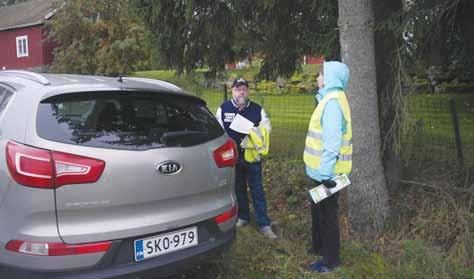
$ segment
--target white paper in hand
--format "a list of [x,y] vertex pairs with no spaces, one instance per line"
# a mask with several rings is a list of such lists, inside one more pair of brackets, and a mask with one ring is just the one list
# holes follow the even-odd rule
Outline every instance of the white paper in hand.
[[346,174],[342,174],[342,175],[337,176],[332,180],[336,182],[336,186],[333,188],[328,189],[324,185],[320,185],[309,190],[309,193],[314,203],[317,203],[325,199],[335,193],[341,190],[350,185],[350,181],[347,175]]
[[244,117],[239,114],[238,114],[234,117],[233,121],[229,127],[231,129],[239,133],[245,134],[249,134],[252,127],[254,127],[254,123]]

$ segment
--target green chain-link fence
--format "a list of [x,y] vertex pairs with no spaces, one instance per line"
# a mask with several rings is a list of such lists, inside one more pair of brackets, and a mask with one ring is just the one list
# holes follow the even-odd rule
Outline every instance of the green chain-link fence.
[[435,95],[420,95],[409,97],[409,120],[415,125],[412,134],[407,136],[402,147],[402,150],[405,160],[447,162],[445,163],[458,162],[468,165],[474,165],[474,94],[459,95],[441,94]]
[[[402,142],[402,155],[405,160],[416,161],[454,162],[461,161],[467,165],[474,165],[474,94],[459,95],[440,94],[436,95],[417,95],[409,97],[409,120],[414,126],[411,133]],[[304,142],[308,124],[316,103],[312,93],[286,94],[279,94],[277,90],[264,91],[256,89],[257,86],[251,86],[250,91],[251,99],[263,106],[269,115],[272,123],[272,127],[270,157],[282,157],[294,160],[301,160],[304,147]],[[228,99],[232,97],[231,89],[221,85],[219,90],[211,90],[196,94],[206,101],[211,111],[215,112],[217,108],[226,98]],[[459,137],[456,137],[456,131],[455,126],[457,118]]]

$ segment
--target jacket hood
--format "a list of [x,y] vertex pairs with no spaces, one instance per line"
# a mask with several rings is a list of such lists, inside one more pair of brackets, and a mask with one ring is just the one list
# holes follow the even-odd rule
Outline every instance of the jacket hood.
[[347,65],[340,62],[334,61],[328,62],[323,62],[323,72],[324,84],[323,88],[319,89],[319,94],[323,97],[329,93],[336,90],[341,90],[345,91],[348,83],[349,77],[349,69]]

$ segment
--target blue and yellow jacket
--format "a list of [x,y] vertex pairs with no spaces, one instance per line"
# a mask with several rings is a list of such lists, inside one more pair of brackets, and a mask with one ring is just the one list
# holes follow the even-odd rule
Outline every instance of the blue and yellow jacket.
[[[318,92],[316,96],[319,102],[324,101],[325,104],[320,118],[322,130],[322,154],[319,155],[317,168],[313,168],[305,160],[306,166],[306,172],[308,176],[317,181],[331,179],[338,173],[334,173],[336,163],[341,156],[341,152],[344,148],[343,136],[348,134],[352,135],[351,126],[350,121],[350,110],[346,121],[339,99],[338,98],[346,100],[344,91],[345,91],[349,78],[349,69],[345,64],[338,62],[325,62],[323,71],[324,85]],[[352,144],[350,141],[350,157],[352,161]],[[345,96],[337,96],[342,93]],[[347,116],[348,105],[346,111],[346,118]],[[331,94],[331,99],[327,94]],[[344,169],[351,169],[349,167]]]

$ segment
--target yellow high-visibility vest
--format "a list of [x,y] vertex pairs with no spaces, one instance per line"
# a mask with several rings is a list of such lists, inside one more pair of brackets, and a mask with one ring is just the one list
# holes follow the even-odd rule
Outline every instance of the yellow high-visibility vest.
[[322,160],[323,146],[323,128],[321,124],[322,115],[325,107],[328,101],[333,99],[337,100],[343,113],[343,116],[346,122],[346,130],[342,137],[342,142],[337,160],[333,172],[335,174],[349,174],[352,169],[352,153],[353,149],[352,144],[352,132],[351,117],[349,105],[346,95],[343,91],[336,91],[328,94],[323,98],[314,111],[311,118],[306,139],[306,144],[304,154],[304,161],[306,165],[313,169],[318,169]]
[[262,126],[257,127],[253,127],[250,131],[249,135],[244,138],[241,143],[241,147],[245,149],[244,154],[244,160],[247,162],[252,163],[261,161],[261,157],[267,155],[269,151],[269,141],[270,135],[268,130]]

